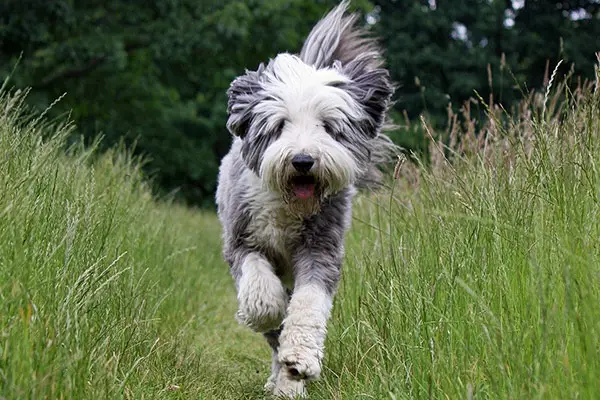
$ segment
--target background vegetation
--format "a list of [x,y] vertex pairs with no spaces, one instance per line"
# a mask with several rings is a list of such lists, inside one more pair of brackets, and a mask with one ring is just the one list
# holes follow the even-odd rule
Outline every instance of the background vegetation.
[[[225,91],[234,76],[283,50],[297,51],[309,28],[335,1],[136,1],[6,0],[0,3],[0,75],[12,77],[0,90],[0,398],[260,399],[270,364],[269,348],[261,337],[236,324],[234,286],[221,255],[217,216],[154,197],[152,192],[179,191],[175,197],[196,205],[211,205],[218,161],[231,141],[225,129]],[[599,1],[399,1],[354,1],[366,24],[383,40],[393,78],[401,85],[393,113],[402,126],[393,138],[418,154],[398,164],[390,191],[358,197],[352,230],[347,237],[345,268],[330,325],[323,379],[309,386],[312,399],[491,398],[597,398],[600,385],[600,249],[596,241],[600,234],[600,70],[592,64],[599,45]],[[137,155],[151,156],[142,167]],[[154,176],[154,187],[144,178]]]
[[[345,268],[331,322],[322,381],[310,385],[311,399],[506,398],[597,399],[600,386],[600,249],[596,240],[600,235],[600,66],[595,84],[558,84],[560,75],[555,73],[551,90],[524,98],[518,114],[506,115],[498,104],[489,104],[489,118],[451,125],[448,146],[430,139],[428,162],[407,161],[397,166],[392,191],[358,197],[352,230],[347,237]],[[260,399],[270,364],[269,348],[261,336],[237,325],[233,317],[236,305],[233,283],[220,254],[219,227],[215,214],[154,200],[137,163],[121,149],[101,154],[96,149],[67,144],[72,128],[63,118],[53,121],[24,112],[24,92],[0,91],[0,399],[45,398],[99,399]],[[436,138],[434,129],[424,119],[422,127]]]
[[[179,0],[161,1],[121,0],[76,2],[72,0],[5,0],[0,3],[0,77],[12,72],[12,83],[21,88],[32,87],[27,102],[40,111],[64,94],[63,99],[49,111],[50,117],[69,113],[77,126],[77,136],[69,139],[73,143],[81,134],[89,145],[102,134],[101,149],[107,149],[123,143],[137,154],[146,155],[145,174],[152,176],[159,192],[177,191],[178,197],[196,205],[212,204],[218,161],[228,148],[230,138],[225,129],[226,107],[225,90],[236,75],[283,51],[296,52],[313,24],[337,2],[333,0]],[[563,58],[563,71],[573,68],[575,76],[590,77],[600,34],[600,3],[596,0],[527,1],[523,0],[459,0],[451,1],[421,0],[373,1],[353,1],[353,6],[365,15],[365,23],[382,39],[393,78],[400,86],[394,110],[397,122],[409,121],[393,135],[398,144],[425,153],[427,145],[418,122],[419,115],[425,113],[433,126],[446,124],[448,102],[457,111],[477,91],[486,100],[494,92],[495,100],[509,109],[521,98],[521,89],[540,88],[548,83],[548,67]],[[480,117],[484,109],[480,104],[473,107]]]

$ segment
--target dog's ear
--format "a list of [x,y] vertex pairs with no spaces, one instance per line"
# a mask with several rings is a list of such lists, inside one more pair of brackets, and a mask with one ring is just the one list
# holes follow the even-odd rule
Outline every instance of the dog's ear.
[[343,86],[361,106],[363,109],[367,118],[363,127],[363,131],[368,137],[373,138],[379,133],[385,121],[386,115],[394,89],[388,71],[384,68],[380,66],[374,66],[372,57],[367,56],[357,58],[344,65],[339,67],[344,75],[352,80]]
[[260,83],[260,76],[264,67],[260,65],[258,71],[248,71],[243,75],[234,80],[227,92],[228,98],[228,111],[229,117],[227,123],[227,128],[232,134],[243,138],[247,132],[253,117],[253,108],[260,102],[262,87]]

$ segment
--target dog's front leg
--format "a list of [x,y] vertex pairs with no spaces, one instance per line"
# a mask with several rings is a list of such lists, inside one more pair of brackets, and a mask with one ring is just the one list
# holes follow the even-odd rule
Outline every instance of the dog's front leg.
[[339,278],[340,263],[337,257],[307,249],[300,252],[295,263],[295,280],[294,289],[284,322],[282,331],[279,339],[280,345],[278,357],[282,367],[275,390],[276,394],[284,395],[291,397],[304,394],[303,384],[300,392],[294,393],[298,388],[298,383],[318,378],[321,371],[321,363],[324,353],[324,343],[336,285]]
[[280,280],[275,274],[272,266],[264,256],[257,252],[251,252],[239,258],[239,264],[235,264],[232,268],[232,273],[236,279],[238,306],[237,318],[238,322],[249,327],[258,332],[267,332],[279,327],[285,314],[288,295]]

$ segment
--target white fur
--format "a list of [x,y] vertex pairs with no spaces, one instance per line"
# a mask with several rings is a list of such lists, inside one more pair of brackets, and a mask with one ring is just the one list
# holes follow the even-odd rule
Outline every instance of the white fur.
[[246,195],[249,201],[248,211],[251,216],[250,221],[248,243],[258,248],[271,248],[284,257],[285,265],[279,265],[283,281],[292,287],[292,261],[289,253],[290,243],[297,239],[302,225],[302,219],[290,211],[279,195],[269,190],[260,184],[260,179],[250,171],[246,170],[243,177],[244,184],[248,184],[248,191]]
[[296,289],[290,302],[280,338],[280,347],[278,352],[279,362],[283,365],[294,368],[298,373],[298,377],[309,379],[317,379],[321,371],[321,361],[323,357],[324,343],[326,335],[326,327],[332,306],[332,297],[324,291],[322,287],[315,285],[306,285]]
[[296,238],[302,223],[302,219],[290,213],[284,202],[282,202],[280,195],[269,190],[260,184],[259,178],[248,169],[244,173],[244,184],[248,184],[248,190],[245,195],[249,201],[249,206],[247,210],[251,215],[249,231],[252,233],[249,239],[251,245],[261,248],[267,247],[275,250],[281,254],[287,254],[288,243]]
[[310,114],[301,114],[284,125],[280,138],[267,148],[260,169],[263,180],[270,190],[278,192],[285,192],[290,178],[295,172],[290,161],[294,155],[304,153],[312,156],[316,161],[313,172],[318,181],[322,183],[326,191],[325,196],[335,193],[348,186],[354,182],[358,168],[353,158],[346,149],[325,132],[321,122]]
[[264,257],[257,253],[250,253],[245,259],[242,265],[242,274],[238,282],[238,309],[237,318],[239,322],[259,332],[265,332],[277,328],[281,323],[286,308],[287,294],[279,278],[274,274],[272,266]]
[[[345,0],[315,27],[307,39],[300,56],[280,54],[268,63],[235,79],[228,91],[228,130],[237,137],[221,166],[217,196],[220,218],[224,226],[224,252],[238,286],[239,321],[263,333],[273,349],[272,371],[265,388],[273,394],[290,398],[306,395],[305,382],[320,376],[327,322],[330,315],[343,252],[343,235],[349,224],[352,197],[358,184],[376,183],[380,174],[375,165],[385,161],[384,150],[392,147],[389,141],[380,133],[393,89],[387,72],[382,67],[381,55],[374,41],[358,26],[359,16],[343,17],[349,3]],[[309,155],[315,161],[308,172],[294,161],[294,156]],[[293,290],[289,304],[284,285]]]
[[303,153],[311,155],[317,161],[312,171],[326,190],[325,196],[334,193],[352,184],[360,170],[351,153],[327,133],[324,126],[324,121],[359,120],[364,118],[361,108],[346,91],[329,85],[333,83],[348,82],[348,78],[331,68],[317,69],[303,63],[298,57],[287,54],[280,54],[273,61],[272,68],[278,75],[267,72],[263,90],[269,93],[270,98],[255,106],[255,113],[269,116],[269,123],[265,126],[269,129],[285,120],[280,137],[272,143],[266,151],[260,167],[260,176],[269,189],[281,193],[286,191],[289,179],[295,172],[290,162],[292,156]]
[[[331,68],[318,69],[304,63],[296,56],[284,53],[277,56],[272,62],[272,68],[264,72],[263,90],[274,97],[256,105],[255,112],[268,114],[279,119],[299,114],[312,113],[323,118],[340,119],[349,117],[356,120],[364,119],[363,111],[360,106],[348,92],[337,87],[329,85],[336,83],[349,83],[350,81],[347,77],[335,69]],[[276,71],[276,76],[272,71]]]
[[305,382],[302,380],[292,379],[285,373],[281,370],[276,379],[275,384],[272,389],[272,393],[276,396],[288,398],[295,398],[299,397],[303,398],[307,395],[305,387]]

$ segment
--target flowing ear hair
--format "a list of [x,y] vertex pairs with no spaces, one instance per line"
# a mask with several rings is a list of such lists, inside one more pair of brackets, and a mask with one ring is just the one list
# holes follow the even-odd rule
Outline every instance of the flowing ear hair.
[[253,117],[253,108],[262,100],[262,87],[260,81],[260,75],[265,67],[261,64],[257,71],[248,71],[243,75],[234,80],[227,92],[228,98],[228,112],[229,116],[226,127],[232,134],[243,138],[247,132]]
[[376,137],[383,127],[385,122],[386,116],[394,90],[387,70],[383,68],[369,68],[370,60],[360,57],[352,61],[342,67],[342,73],[352,80],[343,86],[362,107],[367,117],[363,125],[363,130],[366,135],[371,138]]
[[299,56],[304,62],[317,68],[335,68],[353,81],[338,86],[348,91],[363,108],[367,117],[363,130],[366,135],[371,138],[376,137],[383,126],[386,114],[394,88],[391,82],[388,71],[383,66],[382,51],[373,37],[363,28],[358,26],[359,14],[345,15],[350,1],[344,0],[341,4],[328,13],[312,30],[306,40]]

